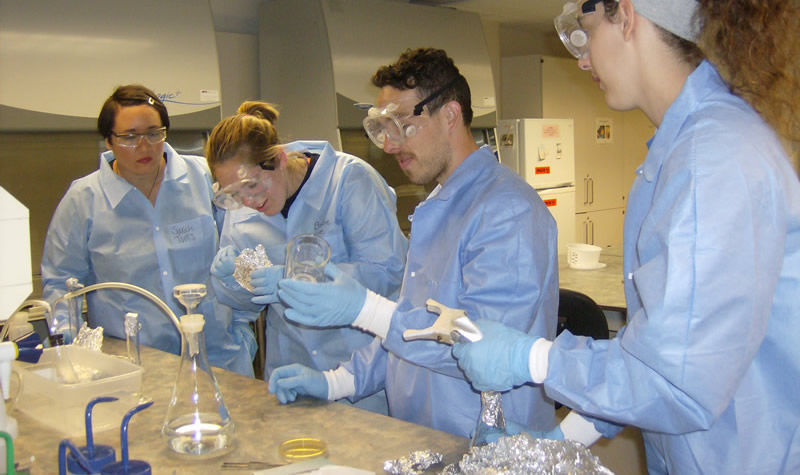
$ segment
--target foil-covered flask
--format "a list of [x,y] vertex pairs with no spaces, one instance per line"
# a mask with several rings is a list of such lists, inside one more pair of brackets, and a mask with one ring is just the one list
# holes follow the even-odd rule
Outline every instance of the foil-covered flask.
[[485,391],[481,393],[481,410],[470,444],[470,448],[477,446],[482,446],[495,441],[501,437],[507,435],[505,421],[502,408],[502,402],[501,393],[494,391]]

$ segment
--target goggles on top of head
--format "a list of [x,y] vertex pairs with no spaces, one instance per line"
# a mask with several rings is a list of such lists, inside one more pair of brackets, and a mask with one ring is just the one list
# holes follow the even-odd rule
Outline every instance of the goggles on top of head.
[[382,107],[370,107],[365,118],[362,123],[367,135],[378,148],[383,149],[386,139],[397,145],[403,143],[405,139],[415,136],[418,131],[422,129],[422,125],[416,125],[408,122],[409,118],[421,116],[424,106],[438,97],[454,85],[461,75],[459,75],[415,105],[412,114],[400,116],[396,114],[399,105],[395,103],[389,103]]
[[589,37],[587,33],[580,24],[579,20],[580,16],[593,13],[597,4],[602,2],[602,0],[587,0],[581,4],[578,2],[568,2],[563,7],[562,13],[554,19],[555,28],[558,33],[561,40],[570,53],[576,58],[581,59],[589,53]]
[[221,188],[218,182],[213,183],[212,190],[214,192],[213,201],[218,208],[229,210],[238,209],[245,205],[245,201],[250,201],[256,198],[261,198],[270,189],[272,180],[271,176],[263,172],[269,170],[274,170],[274,166],[262,161],[256,166],[245,167],[244,164],[240,166],[237,172],[239,180]]

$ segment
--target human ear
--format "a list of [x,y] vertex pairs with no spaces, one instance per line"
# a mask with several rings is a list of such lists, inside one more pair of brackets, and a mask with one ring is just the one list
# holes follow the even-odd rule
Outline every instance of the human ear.
[[445,111],[448,124],[451,124],[456,121],[457,118],[461,116],[461,107],[459,103],[455,101],[451,101],[446,104],[442,107]]
[[636,21],[635,10],[631,1],[632,0],[620,0],[617,14],[619,23],[622,29],[623,36],[626,41],[631,39]]

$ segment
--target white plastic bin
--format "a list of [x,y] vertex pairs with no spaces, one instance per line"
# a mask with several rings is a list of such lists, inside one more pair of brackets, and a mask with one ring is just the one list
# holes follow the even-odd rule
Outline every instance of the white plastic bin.
[[46,348],[37,364],[14,361],[14,367],[22,377],[22,392],[19,396],[17,404],[18,409],[43,424],[68,436],[81,437],[85,434],[85,411],[88,401],[99,396],[117,396],[118,401],[94,405],[92,413],[92,424],[95,432],[119,428],[124,414],[137,405],[143,369],[125,359],[71,345],[59,347],[67,356],[78,372],[88,371],[95,375],[94,379],[86,382],[70,384],[57,381],[57,348]]

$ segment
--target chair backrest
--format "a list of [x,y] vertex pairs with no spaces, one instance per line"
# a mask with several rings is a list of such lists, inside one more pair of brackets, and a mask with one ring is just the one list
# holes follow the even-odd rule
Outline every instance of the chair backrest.
[[588,336],[594,339],[609,339],[608,323],[602,310],[591,298],[584,294],[576,291],[565,289],[559,289],[558,325],[557,334],[561,333],[565,329],[574,335]]

